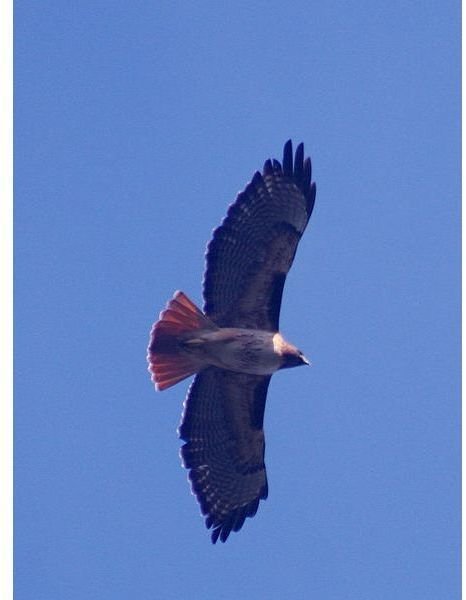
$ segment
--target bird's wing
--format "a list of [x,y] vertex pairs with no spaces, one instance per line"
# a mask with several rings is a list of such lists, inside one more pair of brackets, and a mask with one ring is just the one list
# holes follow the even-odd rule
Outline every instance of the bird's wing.
[[221,225],[215,231],[207,249],[203,290],[205,303],[204,311],[218,326],[241,327],[278,331],[281,300],[285,279],[293,261],[297,246],[313,210],[316,190],[315,183],[311,183],[311,162],[309,158],[304,159],[303,144],[299,144],[293,161],[292,143],[288,141],[284,146],[283,165],[275,160],[267,160],[262,173],[256,172],[252,180],[238,196]]
[[231,531],[239,531],[247,517],[255,516],[260,500],[267,497],[267,481],[264,460],[265,445],[263,427],[263,420],[266,397],[270,377],[231,372],[214,367],[210,367],[196,375],[187,395],[179,435],[186,442],[181,449],[183,464],[188,469],[193,491],[199,501],[202,513],[206,516],[206,527],[213,528],[212,537],[213,544],[220,538],[224,543]]

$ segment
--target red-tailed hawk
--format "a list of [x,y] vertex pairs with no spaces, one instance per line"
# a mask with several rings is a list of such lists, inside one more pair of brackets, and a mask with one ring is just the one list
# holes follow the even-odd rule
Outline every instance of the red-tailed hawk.
[[271,376],[278,369],[309,364],[303,354],[278,333],[281,299],[286,276],[292,264],[298,244],[313,210],[316,192],[315,183],[311,183],[311,160],[304,157],[303,144],[298,145],[293,162],[292,144],[289,140],[284,147],[283,162],[266,160],[262,173],[256,172],[251,181],[239,195],[208,245],[203,286],[204,313],[181,292],[176,292],[152,328],[148,350],[149,371],[157,389],[163,390],[196,373],[185,401],[179,436],[186,442],[181,449],[181,456],[208,528],[213,528],[211,540],[225,542],[231,531],[239,531],[246,518],[255,516],[260,500],[267,498],[268,490],[264,458],[265,447],[263,421],[267,391]]

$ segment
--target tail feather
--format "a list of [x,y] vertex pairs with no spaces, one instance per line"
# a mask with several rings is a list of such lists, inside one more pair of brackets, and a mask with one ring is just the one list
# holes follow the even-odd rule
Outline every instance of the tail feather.
[[205,366],[200,358],[191,352],[187,351],[183,343],[197,332],[201,331],[217,329],[216,325],[202,313],[202,311],[193,304],[186,295],[178,291],[169,302],[166,309],[160,313],[159,319],[153,326],[151,332],[147,358],[153,382],[158,390],[163,390],[168,388],[202,369]]

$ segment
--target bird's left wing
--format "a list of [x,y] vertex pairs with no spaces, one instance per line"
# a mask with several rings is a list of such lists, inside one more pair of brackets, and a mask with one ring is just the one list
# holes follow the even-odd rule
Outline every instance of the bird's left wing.
[[283,164],[276,160],[266,162],[262,173],[256,172],[252,180],[229,208],[228,213],[221,226],[215,230],[207,250],[204,283],[204,312],[220,327],[242,327],[272,331],[278,331],[281,300],[286,276],[292,264],[299,241],[305,229],[314,207],[316,187],[311,181],[311,162],[309,158],[304,159],[303,143],[298,145],[293,161],[292,143],[288,141],[284,147]]
[[265,445],[263,427],[264,408],[270,377],[231,372],[210,366],[196,376],[189,390],[178,435],[186,442],[181,449],[183,464],[188,469],[193,491],[199,501],[202,513],[206,516],[206,526],[213,529],[211,538],[214,544],[220,536],[222,542],[226,541],[231,531],[239,531],[246,518],[255,516],[260,500],[267,497],[267,480],[264,459]]

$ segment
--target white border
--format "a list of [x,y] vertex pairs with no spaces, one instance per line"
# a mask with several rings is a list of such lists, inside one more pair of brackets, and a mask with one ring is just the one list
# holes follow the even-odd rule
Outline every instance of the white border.
[[13,326],[12,322],[13,310],[13,197],[13,62],[13,5],[11,0],[0,1],[0,143],[0,271],[3,282],[0,291],[0,303],[2,314],[0,321],[1,342],[0,349],[0,468],[1,475],[0,513],[0,597],[7,600],[13,597],[13,417]]
[[[465,358],[464,346],[465,332],[464,318],[465,276],[466,272],[465,265],[465,260],[466,256],[464,240],[463,218],[461,218],[462,240],[462,263],[461,268],[462,282],[461,286],[462,298],[462,325],[461,329],[462,339],[462,355],[461,359],[462,363],[462,399],[464,399],[465,386],[464,377],[466,363]],[[462,195],[462,215],[464,214],[465,204],[464,200],[465,174],[464,134],[465,128],[463,119],[466,87],[463,76],[461,94],[462,93],[462,149],[461,167],[462,171],[461,175]],[[466,528],[464,523],[465,493],[466,487],[464,481],[464,467],[466,454],[464,444],[464,438],[462,434],[462,449],[461,453],[462,471],[461,473],[462,479],[461,491],[462,495],[462,524],[461,539],[464,544]],[[466,25],[463,17],[464,13],[464,2],[462,2],[461,11],[461,28],[462,40],[461,44],[462,66],[465,60],[465,47],[464,38],[466,31]],[[462,562],[461,566],[462,574],[462,597],[465,597],[466,587],[464,572],[465,561],[464,556],[464,552],[462,552]],[[464,432],[464,405],[462,400],[462,408],[461,431]],[[463,75],[463,68],[460,73]]]
[[[2,317],[0,321],[0,375],[0,471],[1,475],[0,500],[0,598],[8,600],[13,598],[13,400],[13,266],[13,73],[13,7],[12,0],[0,2],[0,185],[0,271],[3,283],[0,293]],[[462,297],[465,298],[465,247],[463,242],[462,251]],[[462,513],[466,505],[464,476],[463,471],[462,488]],[[464,178],[465,168],[464,147],[462,147],[462,187],[464,191]],[[466,85],[463,78],[462,85],[463,108],[466,89]],[[466,33],[466,25],[462,18],[462,41]],[[466,454],[463,443],[462,452],[462,463],[464,466]],[[465,60],[465,46],[462,42],[462,64]],[[462,359],[462,373],[466,363],[463,348]],[[463,576],[462,591],[465,598],[466,584]],[[466,528],[463,519],[462,537],[464,541]],[[464,341],[465,326],[463,320],[462,335]],[[465,385],[463,378],[462,389],[464,398]],[[463,552],[462,569],[464,575],[464,554]],[[464,139],[464,122],[462,128],[462,139]],[[464,200],[462,206],[464,212]]]

